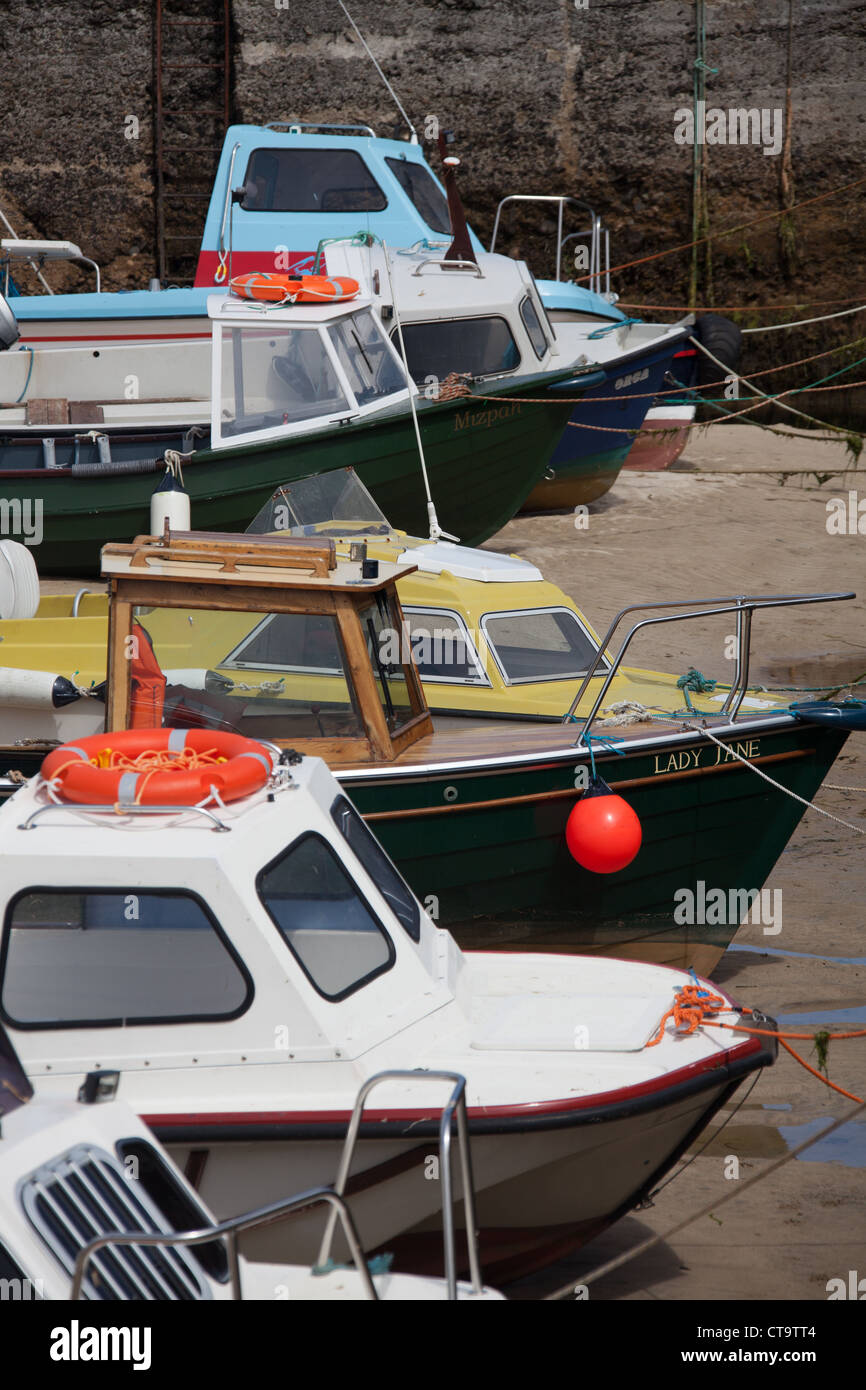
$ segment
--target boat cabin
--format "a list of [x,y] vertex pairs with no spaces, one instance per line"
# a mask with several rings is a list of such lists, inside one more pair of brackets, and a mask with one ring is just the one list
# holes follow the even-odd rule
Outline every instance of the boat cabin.
[[337,763],[389,761],[433,728],[407,639],[395,583],[415,566],[368,559],[363,544],[355,557],[338,559],[333,539],[177,534],[166,533],[163,538],[141,537],[131,544],[111,544],[103,549],[103,575],[109,580],[110,606],[106,729],[170,726],[223,728],[290,747],[301,741],[305,750]]
[[208,296],[207,312],[193,341],[103,343],[96,351],[42,347],[0,355],[0,428],[15,432],[0,455],[0,467],[50,468],[123,458],[124,435],[138,441],[164,427],[195,432],[176,442],[184,453],[209,442],[215,449],[301,434],[406,408],[411,387],[399,354],[384,330],[371,297],[277,307],[222,294]]

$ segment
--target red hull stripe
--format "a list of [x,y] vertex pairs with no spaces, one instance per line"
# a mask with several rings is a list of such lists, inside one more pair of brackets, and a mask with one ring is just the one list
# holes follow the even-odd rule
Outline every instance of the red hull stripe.
[[[312,262],[315,256],[315,249],[308,251],[289,251],[272,247],[249,251],[234,250],[232,258],[232,276],[250,272],[274,272],[291,273],[299,265],[306,261]],[[196,288],[223,288],[227,283],[227,273],[228,265],[226,260],[226,273],[220,280],[216,279],[219,266],[219,257],[216,251],[202,251],[199,256],[194,284]]]
[[78,342],[89,343],[114,342],[183,341],[200,339],[208,340],[212,337],[210,332],[171,333],[167,331],[159,333],[149,333],[139,332],[128,334],[114,334],[99,332],[81,335],[59,336],[35,336],[28,334],[22,337],[21,342],[23,346],[38,343],[55,344],[59,346]]
[[[676,1088],[691,1079],[714,1070],[723,1070],[735,1058],[740,1061],[763,1050],[763,1040],[752,1038],[741,1044],[692,1065],[636,1085],[594,1095],[498,1106],[468,1107],[468,1119],[529,1118],[544,1115],[563,1115],[601,1106],[616,1108],[627,1102]],[[296,1111],[196,1112],[161,1114],[146,1114],[142,1117],[148,1125],[163,1131],[173,1127],[231,1125],[255,1126],[277,1125],[348,1124],[352,1111],[300,1110]],[[365,1123],[388,1122],[404,1123],[438,1120],[440,1113],[423,1110],[367,1110],[364,1116]]]

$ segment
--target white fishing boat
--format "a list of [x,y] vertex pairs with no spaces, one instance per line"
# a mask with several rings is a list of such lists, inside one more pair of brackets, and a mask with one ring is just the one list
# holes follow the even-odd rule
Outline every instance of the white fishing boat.
[[[358,1240],[348,1203],[331,1188],[317,1187],[218,1224],[150,1130],[118,1095],[119,1073],[91,1072],[70,1099],[50,1099],[35,1094],[1,1024],[0,1029],[0,1301],[85,1300],[199,1301],[237,1299],[292,1301],[499,1299],[502,1295],[482,1285],[476,1259],[472,1286],[453,1278],[453,1228],[446,1222],[448,1279],[395,1274],[381,1264],[369,1268]],[[324,1232],[329,1213],[341,1222],[354,1265],[341,1267],[330,1260],[313,1267],[251,1263],[236,1251],[239,1233],[292,1219],[296,1212],[316,1208]],[[458,1078],[453,1094],[462,1095],[463,1078]]]
[[[3,916],[0,991],[3,1018],[32,1081],[57,1102],[73,1098],[89,1071],[121,1070],[125,1097],[166,1146],[202,1200],[220,1219],[338,1175],[366,1249],[394,1253],[396,1269],[441,1271],[441,1174],[435,1141],[447,1092],[438,1074],[465,1076],[478,1228],[483,1267],[500,1281],[585,1242],[644,1198],[747,1076],[774,1060],[774,1043],[718,1028],[741,1018],[735,1003],[721,993],[713,1019],[685,1035],[665,1019],[680,991],[695,981],[681,971],[631,961],[506,953],[464,954],[424,911],[322,761],[250,744],[229,766],[192,772],[205,792],[186,807],[171,772],[120,773],[90,765],[91,743],[54,752],[51,779],[27,782],[0,810]],[[289,1224],[247,1234],[240,1248],[256,1259],[308,1264],[321,1255],[321,1220],[302,1212]],[[97,738],[101,748],[163,747],[170,762],[228,738],[211,731],[134,731]],[[344,1165],[339,1160],[357,1091],[382,1072]],[[259,781],[259,788],[230,803],[229,783]],[[457,1222],[465,1221],[466,1184],[459,1184]]]

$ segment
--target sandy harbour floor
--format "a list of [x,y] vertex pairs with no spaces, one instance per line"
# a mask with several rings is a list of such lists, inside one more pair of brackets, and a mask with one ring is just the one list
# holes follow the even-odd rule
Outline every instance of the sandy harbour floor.
[[[523,555],[575,598],[598,629],[630,602],[754,593],[858,591],[854,601],[764,613],[753,622],[751,679],[770,686],[815,686],[854,680],[866,673],[866,534],[830,534],[828,501],[862,502],[866,533],[866,456],[855,466],[841,444],[774,436],[755,427],[721,426],[696,433],[670,473],[623,472],[611,492],[591,507],[585,530],[568,514],[520,516],[488,545]],[[825,1300],[829,1279],[866,1276],[866,1115],[720,1209],[590,1286],[591,1300]],[[767,885],[782,890],[783,926],[779,935],[765,936],[762,925],[744,924],[714,975],[737,999],[783,1021],[780,1026],[808,1031],[818,1023],[840,1031],[866,1027],[866,843],[861,835],[808,811]],[[574,1257],[512,1289],[512,1295],[535,1298],[581,1276],[730,1191],[728,1156],[738,1157],[740,1180],[748,1178],[854,1104],[818,1083],[783,1052],[776,1065],[762,1076],[723,1132],[714,1137],[680,1177],[660,1192],[653,1207],[628,1217]],[[631,662],[683,672],[691,665],[725,682],[732,678],[723,650],[729,619],[670,625],[638,640]],[[822,789],[816,804],[866,831],[866,736],[853,734],[827,780],[858,792]],[[866,1098],[866,1038],[830,1044],[830,1079]],[[815,1065],[811,1042],[796,1044]],[[742,1101],[745,1086],[728,1108],[728,1114]]]

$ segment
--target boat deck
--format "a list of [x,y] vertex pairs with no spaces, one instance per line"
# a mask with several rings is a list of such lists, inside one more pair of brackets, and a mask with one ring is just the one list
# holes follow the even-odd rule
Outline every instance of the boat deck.
[[[501,757],[530,756],[572,748],[577,742],[583,721],[568,724],[501,718],[482,718],[434,715],[434,732],[420,738],[396,756],[390,766],[413,767],[475,759],[487,760]],[[684,732],[685,717],[606,727],[596,725],[592,732],[596,740],[602,737],[626,743],[653,737],[661,738]],[[737,723],[745,729],[752,723],[766,718],[766,712],[739,717]],[[714,721],[724,728],[730,723],[725,716]],[[363,764],[347,764],[349,769]],[[706,719],[705,714],[693,718]]]

